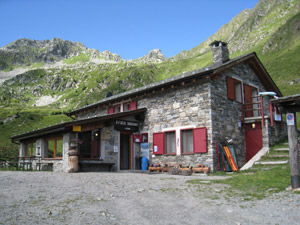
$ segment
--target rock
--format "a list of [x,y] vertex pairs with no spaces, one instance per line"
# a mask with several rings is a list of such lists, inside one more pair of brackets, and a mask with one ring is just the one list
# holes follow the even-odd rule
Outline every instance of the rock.
[[166,61],[166,57],[163,54],[160,49],[154,49],[152,50],[146,55],[140,58],[133,60],[131,61],[136,62],[153,63],[160,63]]

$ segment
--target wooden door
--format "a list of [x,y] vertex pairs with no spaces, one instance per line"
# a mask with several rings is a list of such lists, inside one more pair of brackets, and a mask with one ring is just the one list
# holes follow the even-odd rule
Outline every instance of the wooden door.
[[122,170],[126,170],[131,169],[131,134],[125,133],[121,133],[120,138],[120,169]]
[[263,145],[262,140],[262,129],[261,122],[255,122],[257,123],[250,124],[246,124],[245,134],[246,148],[246,161],[248,162],[258,151],[262,149]]

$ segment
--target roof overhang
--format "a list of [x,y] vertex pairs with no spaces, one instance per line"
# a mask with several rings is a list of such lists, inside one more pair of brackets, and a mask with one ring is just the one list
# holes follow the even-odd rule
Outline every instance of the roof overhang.
[[71,132],[73,126],[77,126],[87,124],[92,124],[102,122],[112,121],[113,120],[130,116],[135,116],[144,114],[147,110],[147,108],[142,108],[138,109],[129,111],[106,115],[104,116],[97,116],[85,119],[74,120],[74,121],[59,124],[36,130],[26,133],[15,136],[14,136],[10,138],[12,142],[17,141],[28,140],[26,139],[36,138],[44,136],[49,135],[60,133],[64,133]]
[[298,95],[293,95],[279,98],[275,99],[272,100],[272,104],[273,104],[277,107],[278,107],[280,113],[291,113],[300,112],[300,94],[296,94]]

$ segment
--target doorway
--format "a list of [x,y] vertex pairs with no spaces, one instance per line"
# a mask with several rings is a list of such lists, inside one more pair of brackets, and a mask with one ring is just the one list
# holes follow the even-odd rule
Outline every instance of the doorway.
[[255,156],[258,151],[262,149],[263,145],[262,140],[262,129],[261,122],[255,122],[257,123],[247,124],[246,123],[245,132],[246,150],[246,162],[247,162],[254,156]]
[[131,169],[131,134],[129,133],[121,133],[120,136],[120,170],[127,170]]

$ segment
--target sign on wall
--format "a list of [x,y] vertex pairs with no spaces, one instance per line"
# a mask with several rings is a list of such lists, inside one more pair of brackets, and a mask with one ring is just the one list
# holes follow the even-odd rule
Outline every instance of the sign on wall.
[[73,128],[73,132],[81,132],[81,126],[80,125],[78,126],[74,125]]
[[139,123],[138,122],[130,121],[120,120],[116,120],[115,123],[115,127],[114,125],[115,130],[122,131],[129,131],[136,132],[138,131],[138,127]]

